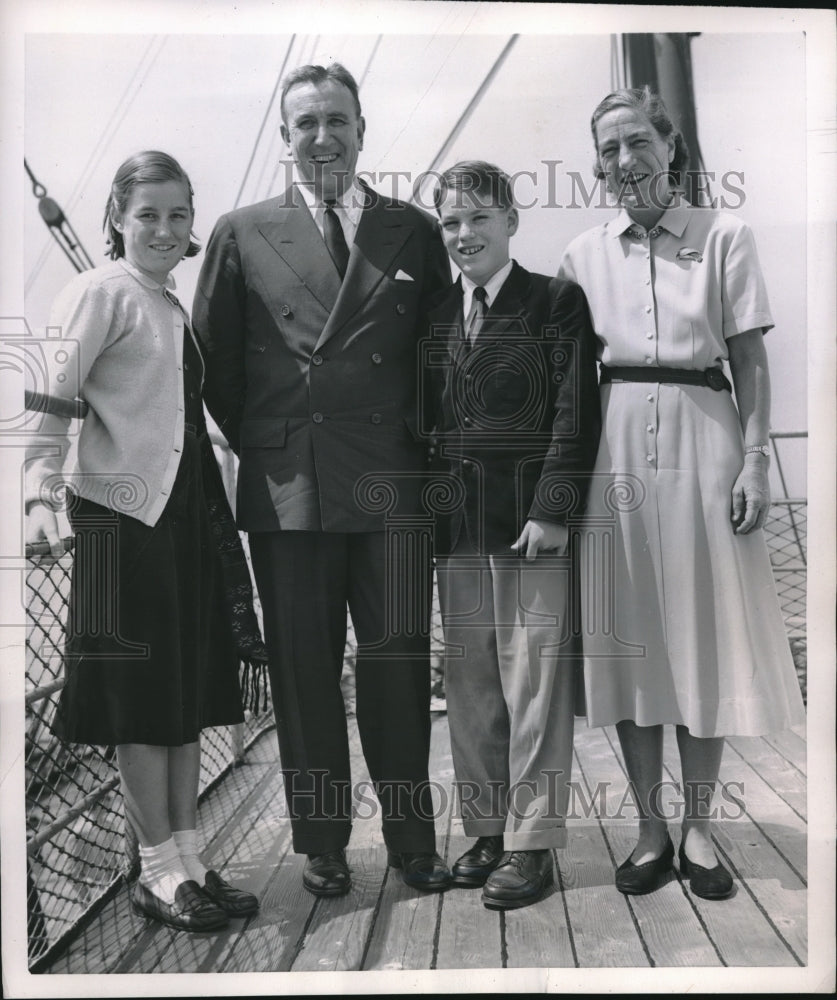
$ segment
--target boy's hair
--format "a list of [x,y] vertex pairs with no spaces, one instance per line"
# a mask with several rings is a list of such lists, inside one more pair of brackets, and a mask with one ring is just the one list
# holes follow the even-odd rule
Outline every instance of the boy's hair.
[[503,209],[514,208],[514,203],[511,178],[496,165],[483,161],[473,160],[459,162],[442,173],[438,180],[433,196],[434,206],[438,212],[445,197],[451,190],[461,194],[470,193],[489,198],[494,205]]

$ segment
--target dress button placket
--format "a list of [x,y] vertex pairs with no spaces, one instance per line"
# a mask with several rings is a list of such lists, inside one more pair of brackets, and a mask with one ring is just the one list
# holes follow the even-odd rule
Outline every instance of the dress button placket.
[[[644,360],[646,366],[652,366],[657,363],[656,352],[656,318],[654,314],[653,291],[653,267],[650,244],[645,253],[647,272],[645,278],[645,285],[648,289],[649,300],[644,307],[646,323],[645,339],[648,343]],[[646,450],[646,460],[649,466],[656,466],[657,460],[657,449],[655,429],[656,425],[656,393],[649,392],[646,396],[647,401],[654,407],[654,412],[648,416],[648,420],[645,426],[644,443]]]

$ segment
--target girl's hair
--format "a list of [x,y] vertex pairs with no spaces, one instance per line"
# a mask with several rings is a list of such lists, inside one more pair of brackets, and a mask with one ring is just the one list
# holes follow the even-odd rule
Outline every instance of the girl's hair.
[[623,89],[615,91],[604,98],[595,109],[591,118],[591,130],[597,153],[594,169],[596,176],[601,179],[604,175],[598,155],[597,123],[607,112],[624,107],[639,110],[644,114],[660,136],[666,138],[673,134],[675,145],[674,154],[669,168],[676,183],[680,183],[689,163],[689,151],[682,134],[675,126],[662,99],[647,86],[641,89]]
[[[136,185],[148,183],[163,183],[172,180],[182,182],[188,193],[189,207],[193,210],[193,190],[187,174],[173,157],[160,151],[151,150],[138,153],[125,160],[116,172],[106,205],[103,226],[107,239],[108,249],[105,254],[114,260],[124,257],[125,251],[122,234],[115,229],[114,222],[124,215],[132,190]],[[201,248],[193,231],[185,257],[195,256]]]

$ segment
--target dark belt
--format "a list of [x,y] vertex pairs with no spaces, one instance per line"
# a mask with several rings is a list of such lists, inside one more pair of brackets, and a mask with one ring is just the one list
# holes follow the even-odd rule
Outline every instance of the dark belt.
[[663,367],[617,367],[601,365],[600,384],[606,384],[615,380],[633,382],[653,382],[705,386],[717,391],[725,390],[732,392],[732,386],[720,367],[709,368],[704,371]]

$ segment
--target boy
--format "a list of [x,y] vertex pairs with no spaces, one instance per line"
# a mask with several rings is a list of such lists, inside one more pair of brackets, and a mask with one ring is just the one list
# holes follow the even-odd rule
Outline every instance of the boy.
[[553,880],[552,848],[564,845],[572,745],[575,684],[567,606],[571,585],[567,518],[580,512],[598,443],[599,409],[594,340],[584,294],[574,283],[527,272],[509,257],[509,243],[519,224],[509,177],[494,165],[475,161],[459,163],[442,175],[433,197],[446,249],[462,275],[429,315],[423,421],[434,429],[433,466],[459,482],[461,502],[454,512],[438,519],[436,530],[437,572],[446,645],[446,690],[453,756],[465,832],[477,842],[452,865],[453,884],[483,888],[483,903],[492,910],[523,906],[537,902]]

